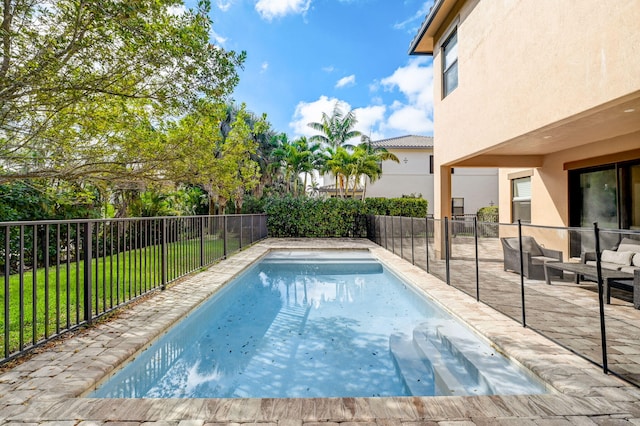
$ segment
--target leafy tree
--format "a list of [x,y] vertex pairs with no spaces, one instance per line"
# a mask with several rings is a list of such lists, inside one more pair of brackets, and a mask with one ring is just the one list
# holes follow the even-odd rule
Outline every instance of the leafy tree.
[[242,199],[246,191],[250,191],[258,185],[260,175],[258,164],[250,157],[256,153],[257,145],[253,132],[260,132],[269,126],[264,117],[254,124],[254,129],[250,129],[247,118],[248,113],[244,104],[239,109],[234,120],[227,131],[223,132],[220,127],[227,115],[227,105],[201,100],[196,110],[171,125],[168,134],[168,140],[174,151],[174,160],[163,165],[165,172],[173,181],[186,182],[203,187],[209,198],[209,214],[215,214],[216,205],[221,212],[230,200],[234,201],[238,209],[242,209]]
[[188,11],[179,0],[96,1],[54,0],[43,2],[19,0],[4,0],[0,7],[0,43],[2,50],[0,61],[0,182],[26,178],[58,178],[72,181],[99,180],[111,182],[120,180],[159,179],[156,167],[175,155],[163,136],[166,120],[190,111],[199,98],[221,99],[230,94],[238,79],[236,68],[243,63],[245,54],[226,51],[209,43],[212,22],[208,17],[210,6],[209,1],[200,1],[197,8]]

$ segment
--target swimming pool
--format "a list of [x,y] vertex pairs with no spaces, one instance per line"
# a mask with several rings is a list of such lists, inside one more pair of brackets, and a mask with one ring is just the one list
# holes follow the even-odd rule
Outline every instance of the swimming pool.
[[272,252],[227,285],[96,390],[89,396],[126,398],[149,397],[161,398],[180,397],[188,398],[382,396],[506,394],[529,394],[546,392],[544,385],[503,358],[482,340],[385,268],[366,251],[295,252],[283,251]]

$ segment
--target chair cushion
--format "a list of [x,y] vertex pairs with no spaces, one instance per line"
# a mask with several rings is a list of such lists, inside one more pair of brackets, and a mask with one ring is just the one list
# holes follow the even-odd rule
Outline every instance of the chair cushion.
[[632,259],[636,253],[629,251],[623,251],[603,250],[601,257],[601,262],[613,263],[618,264],[623,266],[627,266],[631,265]]
[[543,254],[541,250],[539,248],[535,241],[532,237],[523,237],[522,240],[522,248],[523,252],[527,252],[531,254],[531,256],[542,256]]
[[640,240],[636,240],[628,238],[624,237],[626,238],[623,238],[617,249],[617,251],[622,252],[629,252],[640,253]]
[[633,257],[632,261],[632,265],[635,266],[640,266],[640,253],[636,253]]
[[640,267],[638,266],[625,266],[620,268],[620,271],[632,274],[637,270],[640,270]]

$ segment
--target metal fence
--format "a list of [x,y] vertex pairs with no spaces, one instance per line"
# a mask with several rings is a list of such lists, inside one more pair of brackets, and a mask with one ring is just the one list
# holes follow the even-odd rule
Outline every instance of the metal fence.
[[63,333],[81,326],[114,309],[154,290],[164,288],[167,284],[213,263],[267,236],[266,215],[226,215],[212,216],[17,222],[0,222],[0,263],[4,284],[0,289],[0,299],[3,303],[0,318],[0,365]]
[[[640,258],[626,253],[618,271],[612,271],[617,265],[602,263],[601,254],[608,250],[610,256],[622,242],[640,244],[640,231],[599,229],[595,223],[593,228],[570,228],[479,222],[475,219],[443,220],[382,216],[368,216],[369,239],[418,266],[450,285],[464,292],[603,368],[604,373],[612,373],[635,385],[640,385],[640,360],[633,356],[640,352],[640,296],[640,273],[633,270],[640,267]],[[558,269],[545,267],[545,262],[555,262]],[[534,260],[530,252],[537,248],[539,252]]]

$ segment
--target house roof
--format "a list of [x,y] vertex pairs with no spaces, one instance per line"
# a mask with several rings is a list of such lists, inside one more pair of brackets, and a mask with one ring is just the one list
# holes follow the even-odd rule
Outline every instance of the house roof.
[[458,0],[434,0],[434,3],[426,17],[418,32],[410,44],[409,51],[409,55],[432,55],[435,48],[434,44],[437,30],[442,26],[450,12],[452,11]]
[[371,142],[371,145],[375,147],[392,148],[433,148],[433,137],[425,136],[408,135],[404,136],[374,141]]

